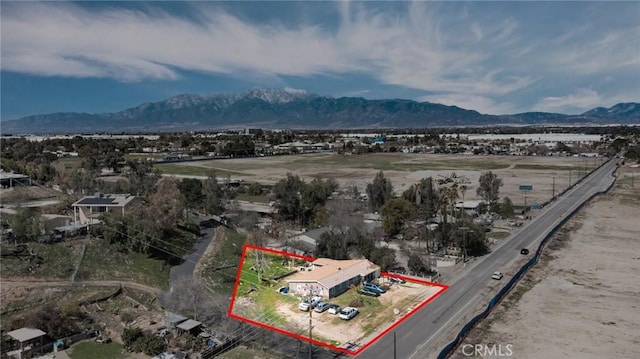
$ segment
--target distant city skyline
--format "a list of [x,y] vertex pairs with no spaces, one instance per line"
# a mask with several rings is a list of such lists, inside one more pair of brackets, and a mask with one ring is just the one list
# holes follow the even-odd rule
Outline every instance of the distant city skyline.
[[609,107],[621,102],[640,102],[640,2],[344,2],[243,2],[1,2],[1,120],[54,112],[115,112],[147,102],[153,102],[184,93],[204,94],[244,92],[252,88],[296,88],[327,97],[360,96],[371,99],[400,98],[454,105],[492,115],[536,111],[578,114],[598,106]]

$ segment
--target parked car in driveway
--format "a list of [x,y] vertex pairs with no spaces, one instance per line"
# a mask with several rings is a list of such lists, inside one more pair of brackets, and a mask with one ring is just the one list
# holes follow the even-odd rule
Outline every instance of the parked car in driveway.
[[504,274],[498,271],[497,271],[492,274],[491,278],[495,280],[500,280],[503,278]]
[[363,289],[365,289],[371,291],[377,292],[381,294],[386,292],[386,290],[381,286],[375,283],[371,282],[365,282],[363,285]]
[[339,313],[341,309],[341,308],[339,305],[335,304],[329,304],[328,311],[330,314],[334,314],[334,315]]
[[314,311],[318,313],[321,313],[329,309],[329,303],[321,301],[322,302],[317,303],[314,308]]
[[344,307],[339,313],[339,315],[340,319],[347,320],[349,320],[356,316],[358,314],[358,310],[356,308],[350,307]]
[[302,311],[309,311],[311,308],[311,304],[303,301],[298,305],[298,309]]
[[402,284],[406,283],[406,281],[400,278],[390,277],[388,277],[390,282],[393,283]]

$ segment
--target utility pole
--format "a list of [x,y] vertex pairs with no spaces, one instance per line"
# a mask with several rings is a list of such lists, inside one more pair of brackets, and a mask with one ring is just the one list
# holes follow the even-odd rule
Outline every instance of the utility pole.
[[312,291],[310,288],[309,299],[309,348],[309,359],[312,359],[312,327],[313,329],[312,322],[312,318],[313,308],[311,308],[311,303]]
[[467,264],[466,263],[466,230],[470,228],[469,227],[463,226],[464,227],[459,227],[460,230],[462,230],[462,234],[463,256],[463,265]]
[[570,168],[569,170],[569,187],[571,187],[571,172],[572,172]]
[[393,334],[394,342],[393,352],[394,354],[393,358],[396,359],[397,359],[396,352],[396,333],[394,330]]
[[553,177],[552,180],[552,199],[555,198],[555,177]]

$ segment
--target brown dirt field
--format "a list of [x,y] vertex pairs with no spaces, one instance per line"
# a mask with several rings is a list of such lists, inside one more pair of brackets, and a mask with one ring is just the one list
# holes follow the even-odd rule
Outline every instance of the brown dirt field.
[[249,181],[258,181],[265,184],[272,184],[285,177],[288,172],[298,175],[305,180],[309,180],[318,175],[326,178],[333,177],[344,187],[356,185],[360,191],[364,191],[367,184],[371,182],[378,171],[383,170],[386,177],[390,179],[396,192],[400,193],[421,179],[430,176],[437,178],[450,175],[453,171],[459,175],[465,175],[471,181],[464,200],[477,199],[476,190],[479,177],[483,173],[490,170],[498,174],[504,184],[500,189],[501,197],[508,196],[517,204],[524,204],[524,197],[517,187],[521,184],[533,184],[533,191],[527,195],[527,204],[540,203],[552,197],[555,182],[555,193],[557,194],[583,175],[585,168],[590,169],[601,163],[602,159],[567,157],[514,156],[490,156],[384,153],[380,154],[354,155],[348,156],[334,154],[307,154],[303,155],[203,161],[180,163],[180,165],[204,167],[242,173],[247,175],[231,176]]
[[[360,312],[355,318],[349,321],[340,320],[337,316],[327,312],[321,313],[312,312],[313,332],[323,340],[341,343],[354,342],[363,344],[371,340],[397,320],[411,312],[418,305],[437,293],[440,288],[428,286],[416,283],[408,282],[400,285],[395,284],[388,288],[387,293],[383,294],[378,298],[382,306],[371,309],[359,308]],[[300,329],[298,333],[306,334],[309,323],[309,312],[300,312],[295,304],[279,305],[276,309],[278,313],[294,326]]]
[[[636,180],[632,188],[629,173],[632,169],[627,167],[621,170],[613,191],[597,199],[584,208],[578,216],[568,223],[569,232],[551,240],[542,259],[525,277],[493,313],[473,331],[463,344],[490,343],[511,344],[514,358],[640,358],[640,290],[638,286],[640,275],[640,227],[637,222],[640,214],[640,181]],[[459,358],[465,357],[459,348],[454,357]],[[640,171],[636,168],[636,179],[640,178]]]

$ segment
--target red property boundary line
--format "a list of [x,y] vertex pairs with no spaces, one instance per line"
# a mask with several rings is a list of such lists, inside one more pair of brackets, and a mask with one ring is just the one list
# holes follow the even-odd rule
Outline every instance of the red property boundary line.
[[245,244],[243,248],[241,259],[239,264],[231,302],[228,311],[229,317],[267,329],[308,342],[350,355],[356,355],[363,351],[403,322],[417,311],[421,309],[450,287],[443,284],[426,281],[385,272],[381,273],[381,276],[397,278],[407,281],[440,288],[436,293],[413,309],[371,340],[357,350],[353,351],[338,347],[325,342],[313,339],[260,322],[248,318],[233,314],[233,307],[235,303],[238,288],[247,250],[249,249],[258,250],[278,255],[297,258],[312,262],[318,258],[304,256],[268,248]]

